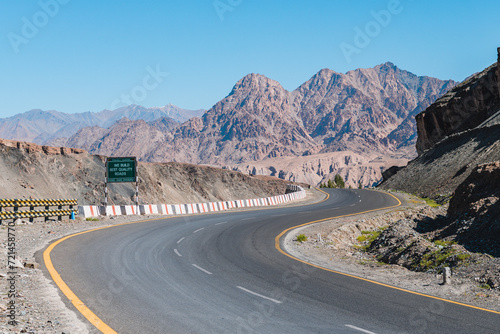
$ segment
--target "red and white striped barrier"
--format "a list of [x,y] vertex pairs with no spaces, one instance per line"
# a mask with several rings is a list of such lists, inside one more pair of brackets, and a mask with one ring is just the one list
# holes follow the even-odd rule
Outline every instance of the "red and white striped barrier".
[[98,206],[79,206],[79,215],[85,217],[83,218],[94,217],[100,216],[100,207]]
[[238,208],[262,206],[272,206],[303,198],[306,196],[305,190],[299,186],[293,185],[289,185],[286,190],[295,191],[283,195],[279,195],[265,198],[248,199],[229,201],[201,203],[181,204],[177,204],[141,205],[137,206],[133,205],[119,206],[113,205],[104,207],[94,206],[79,206],[79,215],[83,217],[96,217],[104,214],[108,216],[127,215],[134,215],[138,214],[145,215],[179,215],[205,213],[223,211],[229,210],[234,208]]

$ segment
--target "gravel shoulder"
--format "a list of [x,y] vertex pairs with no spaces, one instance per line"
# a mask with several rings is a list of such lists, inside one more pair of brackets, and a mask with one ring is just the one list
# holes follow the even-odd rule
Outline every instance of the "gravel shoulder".
[[[437,218],[446,214],[446,209],[442,207],[432,208],[413,196],[400,193],[393,193],[402,201],[403,205],[395,209],[385,210],[354,216],[334,219],[309,225],[292,230],[286,235],[284,245],[287,252],[293,256],[310,263],[318,266],[416,292],[500,312],[500,290],[488,289],[481,288],[479,278],[475,274],[481,270],[488,272],[490,264],[486,261],[482,264],[472,265],[468,268],[458,270],[452,276],[451,284],[444,285],[442,275],[432,271],[424,272],[416,272],[399,265],[392,265],[379,262],[374,256],[359,249],[360,242],[356,239],[362,235],[361,231],[371,231],[385,227],[402,219],[411,219],[417,217]],[[300,234],[305,234],[308,239],[304,242],[298,242],[296,237]],[[491,259],[497,265],[498,259]]]
[[[101,227],[109,226],[132,222],[139,222],[147,220],[165,218],[162,216],[147,215],[149,216],[131,216],[101,217],[99,221],[89,221],[79,218],[73,221],[69,220],[57,221],[58,220],[28,222],[24,220],[18,220],[16,226],[10,226],[16,230],[11,232],[15,237],[16,267],[14,271],[16,295],[14,299],[16,303],[16,319],[19,323],[15,326],[8,324],[8,302],[12,299],[8,297],[10,285],[9,280],[11,275],[6,274],[11,271],[8,267],[8,222],[0,226],[0,236],[2,259],[0,266],[0,276],[2,303],[0,305],[0,333],[63,333],[67,334],[100,333],[91,325],[87,325],[87,323],[55,285],[44,266],[42,258],[44,249],[55,241],[68,235]],[[280,205],[281,207],[303,205],[317,202],[325,198],[325,194],[314,189],[306,190],[306,198]],[[37,268],[28,268],[23,266],[27,262],[40,266]],[[257,210],[263,208],[243,208],[230,211]]]

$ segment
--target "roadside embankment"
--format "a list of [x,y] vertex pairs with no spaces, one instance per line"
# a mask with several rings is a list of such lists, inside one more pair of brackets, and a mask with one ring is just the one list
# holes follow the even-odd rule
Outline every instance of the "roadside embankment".
[[[293,256],[305,261],[322,267],[425,294],[497,311],[500,311],[500,259],[486,254],[477,254],[441,234],[447,207],[432,208],[414,196],[395,192],[404,204],[398,208],[354,216],[337,218],[295,229],[288,233],[285,240],[285,249]],[[443,285],[442,269],[446,266],[452,269],[451,284]],[[308,240],[300,243],[296,237],[303,233]]]
[[[30,143],[0,139],[0,193],[2,198],[77,198],[79,205],[100,205],[104,200],[105,157],[92,155],[83,150],[70,148],[42,146]],[[140,162],[138,166],[139,188],[139,204],[167,203],[172,204],[228,201],[238,199],[253,199],[285,194],[287,184],[294,183],[271,177],[263,178],[250,176],[235,171],[213,167],[179,163],[144,163]],[[135,204],[135,183],[114,183],[108,185],[109,195],[108,205],[128,205]]]

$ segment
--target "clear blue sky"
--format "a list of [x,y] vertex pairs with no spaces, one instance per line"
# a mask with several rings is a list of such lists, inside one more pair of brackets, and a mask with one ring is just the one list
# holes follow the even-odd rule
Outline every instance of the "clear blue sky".
[[[288,90],[293,90],[323,68],[344,72],[360,67],[367,68],[389,61],[416,74],[460,81],[469,75],[483,69],[496,61],[496,47],[500,45],[500,4],[499,0],[483,1],[469,1],[385,0],[381,1],[227,0],[130,1],[62,0],[0,0],[0,43],[0,117],[5,117],[32,109],[56,110],[69,113],[100,110],[122,105],[128,101],[149,107],[171,103],[187,109],[209,108],[227,95],[238,80],[249,73],[259,73],[278,81]],[[389,14],[376,19],[373,12]]]

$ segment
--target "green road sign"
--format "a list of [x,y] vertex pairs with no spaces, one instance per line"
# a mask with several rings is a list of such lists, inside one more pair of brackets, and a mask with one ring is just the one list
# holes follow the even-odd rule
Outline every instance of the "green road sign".
[[107,183],[128,182],[136,182],[136,157],[124,157],[122,158],[107,158],[106,162],[107,172]]

